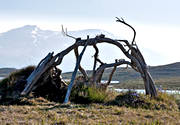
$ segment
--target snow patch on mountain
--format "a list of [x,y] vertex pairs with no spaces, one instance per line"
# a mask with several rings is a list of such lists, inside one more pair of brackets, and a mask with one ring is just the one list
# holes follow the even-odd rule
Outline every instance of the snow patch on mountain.
[[36,47],[37,45],[37,34],[38,28],[36,26],[34,30],[32,30],[31,34],[32,32],[32,37],[34,38],[33,42],[35,45]]

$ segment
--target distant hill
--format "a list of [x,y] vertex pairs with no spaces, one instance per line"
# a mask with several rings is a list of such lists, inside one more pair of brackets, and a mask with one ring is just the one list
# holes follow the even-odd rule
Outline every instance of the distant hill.
[[[150,66],[149,69],[152,76],[155,81],[155,85],[159,88],[168,89],[180,90],[180,62],[178,62],[174,63],[165,65],[157,66]],[[112,85],[116,88],[136,89],[142,89],[144,88],[144,84],[142,79],[139,73],[138,73],[131,68],[118,67],[116,71],[113,76],[112,80],[119,81],[119,84],[110,84]],[[112,69],[110,68],[104,72],[102,79],[104,80],[107,80]],[[71,72],[67,73],[64,73],[63,76],[64,78],[69,79],[71,78]],[[88,74],[90,74],[93,72],[89,71],[88,70]]]
[[0,68],[0,77],[6,77],[12,72],[16,70],[15,68]]
[[[171,77],[180,77],[180,62],[178,62],[174,63],[160,66],[151,66],[150,65],[149,70],[151,74],[154,79],[164,78]],[[116,80],[120,82],[124,82],[126,80],[138,79],[141,78],[139,73],[138,73],[131,68],[118,67],[116,71],[113,76],[112,80]],[[110,68],[108,69],[104,72],[102,79],[104,80],[107,80],[110,73],[112,69]],[[64,78],[69,79],[70,79],[72,73],[70,72],[66,73],[64,73],[63,76]],[[90,74],[93,72],[89,71],[88,70],[88,74]]]
[[169,64],[160,66],[156,66],[150,67],[150,72],[154,78],[165,77],[180,77],[180,62],[176,62],[176,63]]

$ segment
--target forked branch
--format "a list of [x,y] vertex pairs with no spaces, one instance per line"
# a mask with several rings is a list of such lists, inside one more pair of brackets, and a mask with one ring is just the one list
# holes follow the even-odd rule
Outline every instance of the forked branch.
[[133,30],[134,34],[132,42],[132,45],[135,45],[135,42],[136,32],[134,28],[132,26],[125,22],[123,18],[119,19],[120,18],[116,17],[117,20],[115,21],[120,22],[131,28]]
[[67,32],[67,28],[66,27],[65,32],[62,24],[62,34],[68,37],[72,38],[76,40],[77,38],[73,36],[68,34]]

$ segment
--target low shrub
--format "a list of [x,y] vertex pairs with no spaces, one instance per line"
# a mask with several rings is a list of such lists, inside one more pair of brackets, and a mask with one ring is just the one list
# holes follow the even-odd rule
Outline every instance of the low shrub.
[[151,97],[147,95],[141,94],[136,93],[138,92],[133,91],[129,91],[127,92],[123,92],[118,95],[115,99],[105,104],[110,105],[115,105],[128,107],[137,108],[141,108],[155,110],[165,110],[163,109],[176,111],[178,110],[178,106],[177,105],[174,97],[165,93],[158,93],[158,96],[156,97]]
[[29,66],[20,70],[18,70],[12,73],[6,78],[0,81],[0,103],[4,103],[3,104],[7,102],[9,103],[16,101],[18,100],[13,100],[17,98],[19,94],[24,88],[26,82],[25,81],[25,80],[31,73],[34,69],[36,67],[32,66]]

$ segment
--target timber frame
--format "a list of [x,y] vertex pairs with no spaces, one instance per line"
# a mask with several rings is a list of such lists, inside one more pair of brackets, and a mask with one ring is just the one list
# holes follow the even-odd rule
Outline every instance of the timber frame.
[[[21,93],[21,95],[26,95],[37,87],[37,82],[42,76],[48,72],[53,68],[56,68],[56,66],[60,65],[65,55],[67,55],[70,51],[74,50],[74,51],[76,58],[76,65],[73,73],[72,76],[70,84],[68,86],[67,93],[65,98],[64,103],[68,103],[70,94],[73,86],[77,71],[79,70],[82,74],[85,82],[91,84],[95,84],[93,85],[98,86],[101,84],[101,80],[104,70],[107,68],[113,67],[109,77],[108,81],[105,85],[106,87],[110,84],[113,74],[115,71],[117,66],[119,66],[123,64],[129,65],[131,67],[136,71],[140,73],[143,80],[144,81],[145,91],[147,95],[156,96],[157,96],[157,92],[155,87],[154,82],[148,70],[148,67],[136,43],[135,42],[136,33],[135,29],[121,18],[120,20],[118,17],[116,21],[121,23],[129,27],[133,30],[134,35],[132,41],[125,40],[119,39],[113,39],[105,37],[105,35],[101,34],[93,38],[89,38],[87,35],[87,39],[76,38],[72,36],[67,34],[67,29],[65,33],[63,26],[62,28],[63,34],[74,39],[75,39],[75,43],[59,53],[53,56],[54,52],[48,54],[45,58],[41,60],[37,67],[35,69],[27,79],[26,81],[27,81],[25,88]],[[113,63],[108,64],[101,61],[98,56],[99,52],[98,48],[96,45],[100,43],[106,43],[114,45],[118,47],[130,61],[127,61],[123,59],[117,60]],[[93,71],[92,76],[88,76],[86,72],[80,64],[83,55],[85,51],[88,46],[92,46],[95,50],[94,59]],[[84,47],[81,53],[78,52],[78,47],[81,47],[79,46],[84,46]],[[99,67],[96,67],[97,63],[101,63]]]

